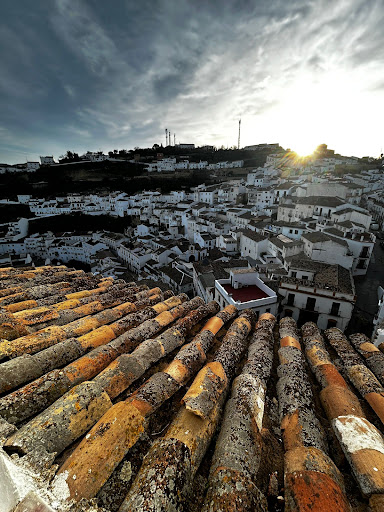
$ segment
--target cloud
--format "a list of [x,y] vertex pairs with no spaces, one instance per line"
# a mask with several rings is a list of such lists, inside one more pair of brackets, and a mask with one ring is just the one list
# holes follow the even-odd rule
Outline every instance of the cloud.
[[[1,55],[2,74],[0,104],[3,123],[11,135],[8,141],[29,149],[33,144],[41,154],[77,150],[148,145],[163,141],[165,126],[177,135],[177,139],[218,145],[237,142],[237,120],[242,117],[242,142],[246,145],[270,139],[291,142],[289,136],[294,134],[293,118],[290,126],[286,118],[293,115],[292,104],[303,90],[307,101],[315,95],[325,104],[333,82],[344,84],[362,105],[372,105],[366,95],[370,91],[379,105],[384,105],[381,73],[384,57],[384,6],[380,0],[322,0],[316,1],[250,0],[219,2],[184,0],[175,2],[116,0],[112,2],[97,0],[55,0],[50,10],[41,2],[31,11],[28,0],[6,1],[3,7],[6,22],[0,30],[0,43],[9,49]],[[374,131],[376,114],[367,112],[363,123],[356,119],[356,126],[366,126],[357,139],[361,149],[349,146],[341,134],[330,134],[340,147],[355,154],[369,153],[378,138]],[[330,100],[337,116],[345,115],[331,94]],[[308,129],[318,121],[307,115]],[[339,87],[336,95],[344,96]]]

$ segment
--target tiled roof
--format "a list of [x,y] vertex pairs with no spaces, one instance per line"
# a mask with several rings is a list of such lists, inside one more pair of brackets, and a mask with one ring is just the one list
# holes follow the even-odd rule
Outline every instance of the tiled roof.
[[[327,234],[323,232],[318,231],[306,233],[302,235],[302,239],[303,238],[313,243],[332,241],[338,245],[342,245],[348,248],[348,244],[345,240],[341,240],[332,236],[332,228],[330,228],[326,230]],[[342,235],[340,236],[343,236],[343,232]]]
[[384,346],[374,347],[364,335],[354,334],[348,340],[339,329],[327,329],[324,338],[314,323],[306,323],[299,331],[293,318],[284,318],[279,323],[267,312],[256,321],[253,311],[246,310],[240,314],[232,305],[221,310],[215,301],[205,304],[200,297],[193,298],[119,280],[105,279],[61,266],[28,269],[0,268],[0,441],[0,467],[1,511],[117,512],[152,511],[283,511],[339,511],[383,511],[384,498],[384,455],[383,424]]
[[276,246],[282,249],[285,247],[291,247],[304,245],[302,241],[300,240],[293,239],[289,239],[289,237],[287,237],[281,238],[279,234],[278,236],[269,238],[271,239],[268,240]]
[[336,207],[345,204],[346,201],[337,197],[325,196],[310,196],[306,197],[299,197],[295,199],[296,204],[316,205],[321,206],[332,207]]
[[286,257],[285,260],[288,264],[290,269],[297,269],[315,271],[319,271],[324,269],[328,264],[315,261],[310,258],[304,254],[304,251],[298,254],[290,257]]
[[259,234],[258,232],[246,229],[245,230],[241,230],[242,235],[256,242],[259,242],[264,240],[267,239],[267,236]]
[[[316,271],[312,280],[304,280],[292,277],[283,277],[281,281],[288,283],[295,284],[307,287],[314,287],[318,289],[330,290],[336,292],[343,293],[354,296],[355,294],[355,289],[353,279],[350,270],[340,266],[341,265],[332,265],[323,263],[313,262],[313,265],[308,264],[303,257],[303,265],[298,264],[293,267],[294,268],[305,270]],[[315,269],[318,264],[318,270]]]

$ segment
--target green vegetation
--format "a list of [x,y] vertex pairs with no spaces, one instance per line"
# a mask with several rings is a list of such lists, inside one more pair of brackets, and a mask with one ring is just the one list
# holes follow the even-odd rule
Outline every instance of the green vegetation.
[[[210,163],[215,163],[222,161],[244,160],[244,167],[256,168],[264,165],[267,157],[272,151],[269,149],[256,151],[229,149],[210,150],[204,149],[185,150],[171,146],[164,148],[157,148],[137,149],[111,152],[113,158],[122,159],[118,161],[89,162],[79,161],[78,155],[68,150],[64,159],[65,165],[56,166],[43,166],[37,171],[30,173],[24,172],[0,174],[0,198],[16,199],[17,194],[30,194],[35,197],[53,198],[57,196],[75,192],[80,193],[96,193],[118,190],[131,194],[147,189],[158,189],[165,193],[177,189],[193,187],[203,183],[210,184],[212,171],[199,170],[194,172],[190,170],[167,174],[147,173],[143,164],[157,158],[157,153],[162,153],[165,157],[171,156],[196,162],[201,160]],[[233,176],[247,174],[246,170],[234,170]],[[127,161],[137,156],[141,163]]]

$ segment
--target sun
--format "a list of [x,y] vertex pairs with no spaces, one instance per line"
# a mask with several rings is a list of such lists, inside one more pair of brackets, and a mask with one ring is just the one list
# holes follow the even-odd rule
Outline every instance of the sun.
[[300,157],[306,157],[312,155],[316,148],[316,145],[312,142],[304,140],[299,140],[293,145],[295,146],[290,149],[293,151]]

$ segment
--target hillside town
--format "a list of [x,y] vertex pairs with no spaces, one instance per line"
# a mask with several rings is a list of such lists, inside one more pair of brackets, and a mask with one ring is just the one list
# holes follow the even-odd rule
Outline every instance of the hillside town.
[[[222,306],[235,305],[239,310],[252,308],[258,316],[264,313],[293,317],[299,324],[314,320],[322,330],[335,327],[345,331],[352,317],[357,297],[354,279],[366,275],[376,246],[380,249],[380,234],[384,229],[384,176],[382,167],[337,176],[334,172],[337,165],[356,167],[357,159],[337,156],[323,144],[321,158],[301,160],[287,159],[287,152],[273,152],[268,155],[264,166],[247,170],[245,177],[166,193],[156,190],[144,190],[133,195],[118,191],[83,194],[75,193],[48,198],[18,195],[16,201],[3,200],[2,203],[26,205],[33,216],[1,225],[0,260],[2,266],[16,265],[63,264],[75,261],[88,265],[91,272],[104,277],[131,277],[138,281],[165,283],[177,293],[198,294],[206,301],[215,300]],[[102,215],[131,220],[123,233],[104,231],[83,232],[72,229],[71,216],[78,213],[96,216]],[[195,169],[242,168],[242,160],[212,164],[159,156],[156,160],[145,165],[148,172],[175,172],[179,169]],[[68,226],[65,232],[38,231],[39,219],[67,215]],[[383,288],[379,287],[373,337],[380,344],[384,339],[383,310]],[[41,164],[54,166],[53,157],[43,157]],[[99,154],[87,154],[88,159],[106,157]]]

